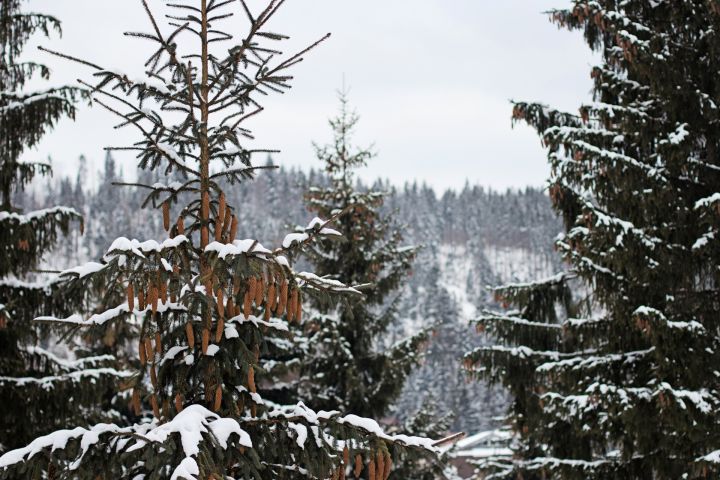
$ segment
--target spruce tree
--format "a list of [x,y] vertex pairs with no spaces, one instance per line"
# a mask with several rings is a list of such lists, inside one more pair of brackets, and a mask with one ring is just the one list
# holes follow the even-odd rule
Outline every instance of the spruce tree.
[[565,113],[537,103],[514,103],[513,117],[536,128],[547,148],[552,173],[549,190],[551,200],[565,222],[565,231],[555,243],[571,270],[541,281],[505,286],[494,291],[499,301],[517,307],[513,311],[489,313],[478,321],[478,328],[489,332],[499,345],[475,350],[465,360],[478,374],[507,385],[514,398],[509,418],[519,438],[515,459],[502,465],[490,461],[488,466],[500,467],[493,478],[632,479],[717,478],[720,473],[720,385],[718,381],[720,306],[718,302],[720,251],[717,244],[720,198],[719,118],[720,82],[716,74],[718,67],[720,5],[715,1],[655,2],[576,1],[569,9],[550,12],[552,20],[564,28],[582,31],[589,46],[602,54],[602,64],[593,68],[594,102],[580,106],[579,114]]
[[[285,57],[275,45],[286,37],[269,30],[269,22],[284,2],[271,0],[255,14],[244,1],[194,0],[170,4],[169,28],[160,26],[146,1],[142,2],[153,30],[129,35],[156,44],[157,50],[146,64],[146,76],[139,80],[86,61],[79,61],[93,69],[97,81],[82,83],[93,91],[94,101],[119,115],[123,124],[135,127],[142,136],[134,146],[141,167],[171,174],[179,171],[186,181],[148,184],[146,204],[158,208],[169,237],[162,241],[138,241],[121,237],[113,241],[100,263],[88,264],[74,283],[75,287],[92,283],[124,291],[124,299],[87,317],[55,320],[89,327],[117,319],[139,323],[138,371],[127,386],[132,389],[131,403],[136,412],[151,411],[151,420],[126,427],[110,423],[55,432],[0,457],[1,478],[108,478],[165,478],[180,479],[233,478],[343,478],[352,470],[370,479],[388,478],[394,457],[400,450],[428,454],[437,449],[425,438],[386,435],[374,420],[335,411],[314,411],[304,405],[282,406],[263,401],[254,377],[266,348],[266,340],[288,333],[288,322],[300,322],[304,296],[359,295],[353,287],[309,273],[293,271],[291,258],[315,238],[335,233],[326,226],[331,219],[312,223],[302,234],[290,234],[279,248],[267,249],[256,240],[239,237],[237,215],[242,206],[228,205],[220,180],[236,185],[253,178],[252,156],[267,150],[249,148],[244,121],[261,110],[258,100],[261,95],[289,88],[288,68],[300,62],[307,50]],[[248,24],[247,34],[238,40],[221,28],[234,13],[242,13]],[[177,44],[181,36],[193,39],[198,51],[187,52]]]
[[410,271],[417,247],[402,246],[402,235],[392,216],[382,212],[385,193],[377,190],[361,191],[355,184],[355,171],[373,157],[371,150],[353,147],[352,136],[359,118],[349,107],[346,92],[342,90],[339,94],[340,113],[329,121],[333,133],[333,142],[325,146],[315,146],[318,159],[322,162],[331,184],[326,187],[311,187],[305,197],[308,208],[323,218],[339,215],[333,226],[343,237],[321,239],[309,252],[316,274],[350,285],[367,284],[362,298],[348,299],[337,307],[328,308],[321,304],[314,305],[318,311],[310,320],[306,328],[312,331],[308,341],[306,359],[302,362],[299,383],[299,396],[316,408],[338,410],[378,418],[386,416],[389,407],[398,396],[412,367],[419,361],[420,349],[428,337],[424,330],[418,334],[387,345],[388,327],[396,319],[397,291]]
[[104,356],[87,357],[70,360],[59,357],[49,349],[48,343],[55,340],[46,329],[42,329],[32,320],[38,315],[52,313],[58,315],[69,314],[71,301],[82,301],[86,292],[75,290],[59,295],[60,279],[37,273],[44,256],[59,240],[59,234],[68,234],[71,224],[81,222],[81,216],[71,208],[58,206],[36,211],[24,212],[13,204],[13,197],[37,176],[52,174],[49,163],[22,161],[21,154],[35,146],[60,118],[75,115],[75,102],[81,93],[77,88],[59,87],[36,91],[26,91],[26,84],[35,75],[47,80],[49,70],[39,63],[18,60],[26,43],[36,31],[47,36],[60,30],[60,23],[56,18],[36,13],[22,13],[20,0],[7,0],[0,4],[0,406],[0,451],[23,445],[36,436],[72,424],[101,420],[106,417],[99,411],[91,408],[121,373],[111,368],[112,359]]

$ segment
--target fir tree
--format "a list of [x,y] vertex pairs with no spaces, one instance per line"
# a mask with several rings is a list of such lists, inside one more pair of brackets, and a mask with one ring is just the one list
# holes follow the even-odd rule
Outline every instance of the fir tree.
[[477,323],[501,344],[471,352],[466,359],[482,376],[507,384],[514,398],[510,418],[518,436],[517,459],[505,464],[494,478],[639,479],[716,478],[720,475],[720,385],[718,381],[719,342],[718,265],[720,261],[717,239],[720,173],[718,115],[718,64],[720,5],[715,1],[662,2],[575,1],[570,9],[551,12],[552,20],[562,27],[582,31],[589,46],[602,53],[602,63],[592,69],[595,102],[581,106],[578,116],[533,103],[515,103],[513,116],[536,128],[548,149],[551,168],[550,196],[567,227],[555,244],[572,270],[542,281],[506,286],[495,291],[500,301],[517,306],[517,310],[487,315]]
[[348,300],[336,308],[328,309],[318,304],[319,313],[311,319],[307,328],[315,332],[309,338],[307,359],[302,362],[299,384],[300,397],[316,408],[338,410],[378,418],[388,414],[388,408],[398,396],[412,367],[418,363],[421,345],[428,339],[425,331],[387,346],[382,343],[387,337],[389,325],[395,320],[397,293],[391,298],[411,269],[416,247],[402,246],[402,236],[392,217],[381,212],[385,194],[378,190],[360,191],[355,184],[355,170],[365,165],[374,155],[367,149],[356,149],[352,144],[352,135],[359,117],[349,109],[345,90],[339,96],[341,106],[339,115],[329,121],[334,137],[332,144],[316,148],[318,158],[323,164],[331,183],[327,188],[311,187],[306,196],[307,207],[325,219],[340,214],[334,225],[343,239],[323,239],[312,249],[310,258],[318,275],[352,285],[369,284],[362,298]]
[[[60,23],[56,18],[36,13],[30,14],[22,13],[20,0],[8,0],[0,4],[0,325],[0,451],[24,444],[36,436],[72,424],[106,418],[96,410],[86,408],[95,403],[120,373],[108,367],[112,359],[105,357],[87,357],[72,361],[60,358],[46,348],[50,333],[32,321],[36,316],[46,313],[69,314],[71,299],[81,301],[86,292],[75,290],[59,295],[59,280],[34,272],[44,256],[57,242],[59,233],[68,234],[72,221],[82,221],[77,211],[67,207],[54,207],[37,211],[24,212],[13,205],[13,197],[38,175],[50,175],[50,164],[21,161],[22,153],[37,144],[45,133],[63,116],[74,117],[74,102],[82,93],[75,88],[61,87],[32,92],[25,90],[26,83],[36,74],[47,80],[49,73],[45,66],[30,61],[24,62],[18,60],[25,44],[34,33],[39,32],[47,36],[53,31],[60,32]],[[62,193],[67,194],[70,186],[63,184]],[[89,378],[95,383],[83,385]]]
[[[274,44],[287,37],[268,30],[268,23],[284,2],[271,0],[260,13],[253,13],[244,1],[195,0],[169,4],[171,31],[165,35],[146,2],[142,1],[153,31],[128,35],[155,43],[158,49],[146,64],[147,75],[142,81],[82,60],[95,71],[96,83],[83,83],[94,92],[95,101],[121,116],[123,124],[135,126],[143,137],[130,149],[138,151],[139,166],[152,170],[162,169],[168,175],[180,171],[185,180],[143,186],[150,191],[145,203],[159,208],[169,237],[162,242],[115,239],[100,263],[87,264],[71,283],[76,287],[93,282],[124,291],[124,299],[113,308],[104,308],[88,318],[73,317],[55,322],[92,326],[119,319],[138,322],[141,333],[137,352],[140,368],[131,381],[133,408],[139,413],[149,409],[151,421],[124,427],[110,423],[54,432],[0,458],[3,478],[40,477],[91,479],[103,478],[343,478],[353,468],[370,479],[388,478],[396,451],[435,452],[432,442],[424,438],[386,435],[373,420],[331,411],[316,412],[301,404],[285,407],[262,401],[255,378],[268,339],[287,334],[289,321],[300,322],[304,296],[358,295],[356,288],[309,273],[295,273],[289,260],[315,238],[335,234],[324,221],[314,222],[301,234],[290,234],[279,248],[269,250],[255,240],[238,239],[237,207],[228,204],[219,180],[235,185],[253,177],[252,155],[267,150],[247,148],[244,120],[260,111],[259,95],[288,89],[288,68],[300,62],[307,50],[285,58]],[[233,6],[248,19],[248,34],[232,45],[233,36],[221,30],[225,20],[234,14]],[[184,35],[195,39],[198,52],[187,54],[175,42]]]

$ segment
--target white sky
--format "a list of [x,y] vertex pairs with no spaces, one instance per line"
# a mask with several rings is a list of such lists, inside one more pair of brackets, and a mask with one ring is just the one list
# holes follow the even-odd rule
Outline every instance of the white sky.
[[[567,0],[289,0],[274,19],[273,30],[292,36],[285,51],[294,51],[330,31],[334,35],[293,70],[295,78],[291,92],[268,99],[265,112],[251,124],[259,145],[283,150],[275,159],[280,165],[319,166],[310,143],[330,140],[327,118],[337,110],[336,93],[344,76],[351,89],[350,100],[361,117],[356,139],[361,145],[373,144],[379,155],[363,173],[364,178],[386,177],[398,185],[413,178],[438,188],[461,187],[466,181],[499,188],[543,185],[549,172],[537,135],[525,125],[511,129],[509,99],[538,101],[573,111],[590,95],[589,67],[594,60],[579,34],[559,30],[540,12],[567,4]],[[27,0],[28,9],[57,15],[63,22],[64,35],[37,43],[122,71],[140,73],[148,43],[122,36],[125,30],[150,31],[140,0]],[[52,157],[57,175],[74,175],[78,155],[85,153],[95,170],[102,166],[103,146],[128,144],[138,138],[132,129],[114,130],[115,118],[98,106],[82,108],[76,122],[64,121],[28,157]],[[53,69],[53,83],[72,83],[78,78],[90,78],[86,69],[35,50],[31,45],[27,52]],[[116,154],[125,171],[132,174],[136,168],[132,155]],[[160,9],[164,1],[150,0],[151,7]],[[263,0],[252,0],[251,4],[262,6]]]

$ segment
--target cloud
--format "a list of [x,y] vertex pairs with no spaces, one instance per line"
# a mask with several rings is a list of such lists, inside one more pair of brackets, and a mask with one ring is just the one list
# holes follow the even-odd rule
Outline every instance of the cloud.
[[[548,171],[538,139],[528,128],[511,129],[509,98],[536,100],[573,110],[588,97],[590,53],[579,34],[558,31],[540,12],[564,1],[505,0],[501,2],[469,0],[293,0],[284,6],[270,29],[292,35],[286,51],[295,51],[330,30],[334,35],[294,69],[294,87],[288,94],[268,98],[266,112],[252,123],[259,145],[283,149],[279,162],[307,167],[317,166],[310,141],[328,139],[327,117],[336,111],[335,93],[344,74],[352,88],[351,101],[362,116],[357,141],[375,144],[380,155],[365,173],[365,177],[383,176],[397,183],[416,178],[441,188],[462,186],[467,179],[500,188],[543,184]],[[142,67],[141,53],[150,46],[121,35],[124,30],[148,30],[140,1],[102,2],[95,0],[29,0],[28,9],[56,14],[64,23],[65,37],[51,42],[51,47],[132,73]],[[126,144],[137,138],[131,130],[113,130],[115,120],[99,108],[83,109],[76,122],[63,121],[31,155],[43,157],[52,154],[60,174],[72,172],[79,154],[100,158],[103,146]],[[42,56],[53,68],[56,82],[71,82],[88,74],[73,64]],[[131,155],[119,156],[126,172],[135,170]],[[233,29],[240,31],[241,16]]]

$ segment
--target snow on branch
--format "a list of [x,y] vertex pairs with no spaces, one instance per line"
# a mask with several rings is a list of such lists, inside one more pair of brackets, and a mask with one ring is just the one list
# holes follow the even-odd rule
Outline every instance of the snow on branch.
[[589,201],[584,198],[583,203],[584,208],[594,217],[596,227],[604,226],[607,227],[617,227],[620,231],[616,239],[616,245],[622,245],[623,236],[631,234],[640,240],[648,249],[652,250],[658,245],[663,244],[663,241],[657,237],[650,235],[643,229],[637,227],[631,222],[622,219],[601,210]]
[[613,405],[612,408],[626,410],[636,408],[640,402],[646,403],[655,400],[659,402],[663,408],[667,408],[673,403],[680,409],[686,411],[690,405],[700,414],[709,415],[716,411],[720,404],[720,400],[707,389],[691,390],[675,388],[666,382],[660,383],[657,388],[643,387],[626,387],[600,382],[594,382],[588,386],[582,394],[572,395],[562,395],[556,392],[550,392],[543,394],[541,398],[546,402],[545,411],[559,413],[573,417],[589,409],[600,409],[600,404]]
[[256,240],[250,239],[245,239],[243,240],[236,240],[231,243],[223,243],[216,241],[209,243],[205,248],[205,252],[215,252],[219,258],[224,259],[229,256],[235,256],[243,254],[248,255],[254,255],[263,258],[265,258],[273,253]]
[[551,276],[529,282],[509,283],[493,289],[495,291],[501,291],[513,289],[533,289],[541,286],[556,285],[560,284],[571,276],[571,274],[567,272],[561,272]]
[[152,253],[160,253],[165,250],[177,248],[183,244],[189,243],[189,239],[184,235],[178,235],[172,238],[169,238],[161,242],[153,240],[149,240],[142,242],[135,239],[130,240],[125,237],[120,237],[114,240],[104,256],[105,260],[109,260],[120,255],[125,255],[131,253],[141,258],[145,258],[145,254]]
[[310,425],[320,426],[324,424],[336,424],[346,426],[378,439],[410,448],[417,448],[432,454],[441,454],[441,449],[435,445],[436,442],[428,438],[411,436],[402,434],[392,435],[386,433],[375,420],[351,414],[340,416],[338,411],[314,411],[301,402],[297,404],[293,407],[278,408],[269,412],[268,418],[282,418],[288,421],[300,419]]
[[43,377],[0,377],[0,386],[7,388],[20,388],[30,386],[36,386],[44,390],[52,390],[60,383],[68,383],[77,384],[96,381],[102,377],[127,378],[134,376],[133,372],[121,371],[112,368],[98,368],[81,370],[60,375],[56,375]]
[[710,230],[697,239],[692,245],[691,250],[696,251],[701,251],[711,244],[711,241],[716,238],[716,230]]
[[580,254],[568,243],[561,239],[556,242],[556,246],[566,255],[571,257],[576,269],[580,269],[580,268],[595,272],[596,274],[605,275],[615,280],[622,280],[623,277],[614,273],[611,269],[598,264],[590,258]]
[[54,89],[44,92],[35,92],[27,96],[18,93],[10,94],[3,91],[2,96],[11,98],[15,96],[15,100],[11,101],[0,107],[0,114],[6,114],[12,110],[19,109],[23,109],[37,102],[42,102],[48,100],[53,100],[59,102],[68,102],[68,98],[57,94],[58,89]]
[[562,324],[562,328],[567,329],[579,329],[587,327],[592,327],[608,323],[609,319],[606,317],[594,317],[590,318],[569,318],[565,320]]
[[11,212],[3,211],[0,212],[0,222],[10,222],[16,226],[28,224],[36,221],[54,217],[59,220],[62,217],[71,217],[80,218],[81,216],[75,209],[60,206],[46,209],[37,210],[27,214],[20,214]]
[[356,294],[360,295],[362,293],[357,289],[359,286],[354,287],[348,286],[336,280],[322,277],[310,272],[300,272],[296,274],[296,278],[301,286],[308,286],[320,290],[327,290],[335,292],[343,292]]
[[81,449],[78,456],[69,466],[70,471],[75,470],[79,467],[84,456],[91,447],[98,442],[101,435],[111,433],[117,433],[130,432],[130,428],[121,428],[113,424],[100,424],[87,429],[79,427],[69,430],[60,430],[36,439],[26,447],[10,451],[0,457],[0,468],[6,468],[29,460],[46,449],[52,451],[65,449],[70,440],[80,439]]
[[704,208],[715,207],[720,201],[720,192],[717,192],[707,197],[703,198],[699,200],[695,203],[694,208],[696,210]]
[[580,469],[584,471],[590,470],[594,470],[601,466],[616,463],[609,460],[586,460],[549,457],[536,457],[524,463],[523,467],[529,470],[554,469],[561,467],[571,467],[574,469]]
[[519,317],[508,316],[501,313],[487,310],[484,310],[482,316],[474,320],[474,323],[486,325],[492,323],[504,323],[515,326],[526,327],[540,328],[554,330],[561,330],[562,328],[561,324],[557,324],[542,322],[535,322]]
[[694,320],[688,321],[672,321],[666,318],[664,314],[658,310],[647,306],[640,306],[633,312],[633,316],[646,321],[652,321],[656,324],[660,323],[670,329],[679,330],[685,330],[692,333],[699,334],[705,333],[706,331],[705,327],[700,323]]
[[37,346],[28,346],[23,349],[26,354],[34,356],[42,357],[48,360],[58,367],[61,371],[69,372],[76,371],[80,369],[97,367],[99,365],[115,361],[115,357],[111,355],[102,355],[90,357],[85,357],[74,360],[72,360],[61,358],[47,350]]
[[89,275],[94,274],[104,269],[108,265],[90,261],[86,263],[86,264],[69,269],[65,270],[60,273],[60,276],[77,276],[74,278],[83,278]]
[[[79,326],[85,326],[102,325],[109,321],[126,314],[131,313],[136,316],[142,316],[147,313],[152,311],[152,305],[148,305],[143,309],[136,308],[131,311],[127,302],[98,314],[94,314],[86,320],[79,313],[63,319],[50,316],[46,316],[35,318],[35,321],[39,322],[58,323]],[[187,311],[187,307],[180,303],[158,301],[156,312],[163,313],[168,311],[177,312],[183,312]],[[139,305],[139,301],[135,300],[135,305]]]
[[313,218],[305,228],[300,232],[290,233],[283,239],[282,248],[287,250],[294,246],[298,247],[313,240],[316,236],[343,236],[339,231],[327,227],[334,221],[345,213],[349,207],[331,216],[330,220],[324,220],[317,217]]
[[648,348],[650,349],[615,354],[580,356],[553,362],[547,362],[540,365],[535,369],[539,373],[547,373],[565,369],[578,370],[592,369],[602,367],[618,363],[634,363],[655,351],[655,347]]
[[720,406],[720,399],[715,395],[706,389],[696,390],[676,389],[666,382],[661,382],[653,395],[659,397],[663,395],[665,399],[670,398],[674,399],[675,401],[682,410],[687,410],[688,405],[693,406],[698,411],[704,414],[709,415],[717,411]]
[[1,279],[0,280],[0,288],[6,288],[30,290],[36,290],[45,292],[49,292],[50,290],[58,281],[57,279],[53,279],[37,282],[28,282],[10,277],[6,277]]
[[706,462],[720,464],[720,450],[717,450],[698,458],[697,461],[702,462]]
[[225,336],[228,338],[234,338],[239,336],[237,331],[233,325],[234,324],[240,325],[246,323],[250,323],[259,328],[261,326],[270,328],[282,332],[288,332],[288,325],[287,323],[275,318],[271,318],[267,321],[254,315],[249,315],[246,319],[243,313],[239,315],[228,319],[225,325]]
[[440,453],[440,449],[435,445],[435,441],[424,437],[410,436],[402,434],[390,435],[386,434],[375,420],[350,414],[336,420],[338,423],[355,427],[363,430],[381,439],[386,440],[392,443],[397,443],[407,447],[415,447],[420,448],[432,453]]
[[231,418],[223,418],[199,405],[195,404],[187,407],[180,412],[169,422],[159,425],[155,421],[152,426],[135,444],[128,448],[128,453],[141,449],[150,443],[165,443],[171,435],[175,434],[179,435],[185,457],[174,470],[170,480],[195,477],[187,474],[199,474],[199,469],[195,458],[200,454],[200,444],[203,440],[203,434],[209,434],[218,444],[223,449],[227,449],[231,435],[238,435],[240,446],[252,448],[253,444],[249,434],[242,429],[237,421]]
[[616,240],[616,245],[622,245],[622,236],[630,233],[637,237],[648,248],[652,250],[655,246],[664,243],[661,239],[647,234],[645,230],[638,228],[632,223],[601,211],[599,208],[586,201],[585,208],[589,210],[595,218],[595,226],[618,227],[621,231]]
[[79,449],[74,460],[67,466],[71,472],[80,469],[83,458],[91,448],[105,440],[101,438],[108,435],[118,437],[120,441],[110,443],[108,448],[116,452],[106,452],[110,454],[123,452],[130,453],[140,450],[149,445],[160,444],[159,449],[171,438],[178,437],[185,457],[174,467],[171,479],[194,479],[199,472],[197,458],[201,452],[201,443],[210,439],[224,449],[228,449],[230,438],[237,435],[239,446],[252,448],[252,442],[248,433],[244,431],[236,420],[229,418],[223,418],[199,405],[190,405],[176,415],[171,421],[161,424],[155,422],[123,428],[113,424],[99,424],[87,429],[79,427],[71,430],[61,430],[36,439],[26,447],[8,452],[0,458],[0,468],[6,468],[28,460],[45,450],[69,450],[68,442],[79,439]]
[[510,347],[499,345],[491,345],[493,346],[482,347],[478,347],[466,354],[466,358],[474,358],[484,353],[491,354],[499,354],[522,359],[531,358],[555,360],[564,357],[572,356],[576,354],[563,353],[556,351],[537,351],[525,346]]
[[583,107],[598,113],[602,113],[611,118],[615,118],[622,114],[630,116],[634,116],[640,119],[650,120],[651,118],[649,114],[642,109],[624,105],[611,104],[602,102],[591,102]]

